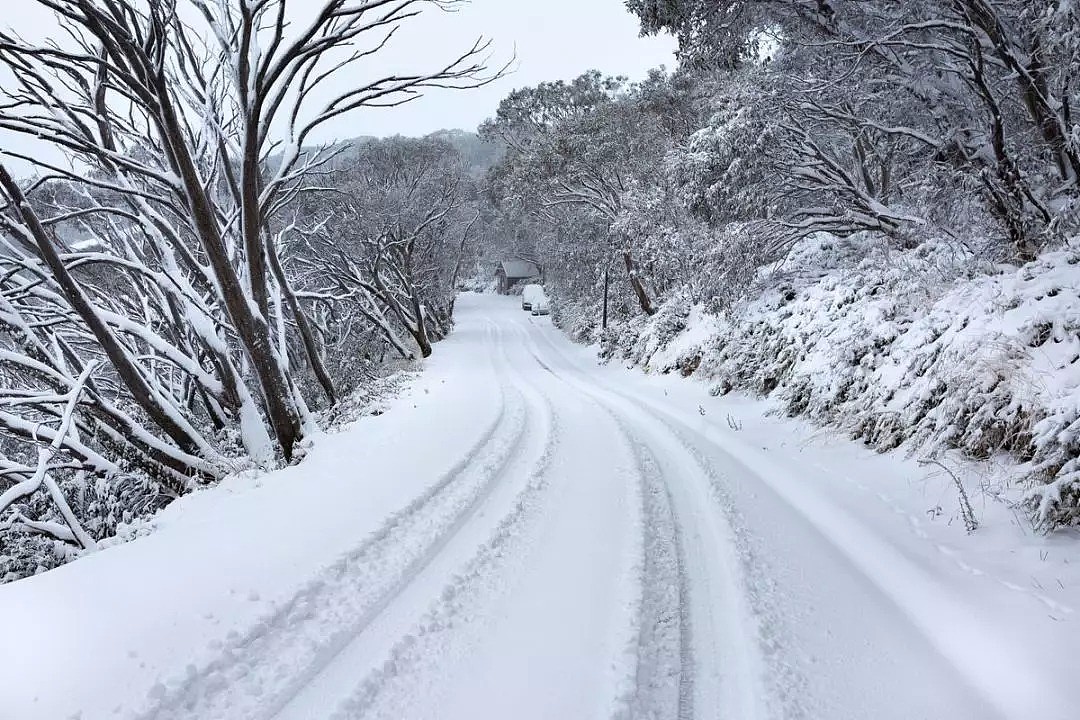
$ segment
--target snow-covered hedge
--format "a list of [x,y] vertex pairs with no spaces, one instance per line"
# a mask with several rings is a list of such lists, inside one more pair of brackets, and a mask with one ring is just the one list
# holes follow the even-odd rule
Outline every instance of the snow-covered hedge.
[[1046,529],[1080,522],[1080,239],[1021,268],[980,263],[942,243],[928,242],[903,252],[864,238],[841,239],[825,236],[803,241],[779,268],[762,275],[761,292],[717,317],[676,294],[651,319],[635,318],[604,336],[602,353],[636,362],[650,371],[696,373],[711,379],[716,394],[738,388],[761,394],[777,394],[790,414],[838,425],[882,451],[909,441],[912,447],[953,447],[979,459],[1004,451],[1021,463],[1031,484],[1025,498],[1037,524]]

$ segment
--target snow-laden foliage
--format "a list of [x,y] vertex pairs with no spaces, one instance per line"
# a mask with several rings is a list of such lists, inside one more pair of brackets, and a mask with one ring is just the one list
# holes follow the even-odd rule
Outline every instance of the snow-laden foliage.
[[839,426],[884,451],[906,443],[925,452],[952,447],[978,459],[1008,452],[1033,483],[1024,500],[1043,528],[1075,522],[1080,488],[1080,286],[1080,241],[1020,267],[979,268],[968,254],[937,240],[903,252],[865,238],[844,239],[821,235],[800,242],[782,268],[763,268],[754,299],[717,315],[677,294],[652,317],[630,320],[604,337],[603,351],[656,372],[696,373],[709,379],[717,393],[738,389],[779,397],[787,411]]
[[[977,210],[1008,239],[1017,258],[1031,260],[1040,248],[1069,236],[1076,229],[1080,146],[1073,115],[1080,93],[1071,76],[1079,61],[1077,4],[1052,0],[917,0],[901,3],[854,0],[631,0],[627,5],[640,16],[644,32],[670,31],[678,36],[685,69],[718,86],[717,98],[746,97],[748,86],[763,102],[742,103],[765,124],[777,128],[775,140],[752,154],[772,162],[793,229],[848,233],[866,229],[901,235],[918,225],[955,228]],[[720,129],[732,121],[721,114],[710,126]],[[982,200],[981,209],[967,201],[972,195]]]
[[326,218],[306,241],[311,253],[302,261],[308,271],[303,282],[315,297],[332,298],[342,307],[354,308],[396,353],[411,359],[415,347],[424,358],[432,354],[432,342],[443,338],[450,331],[454,298],[470,244],[470,238],[480,219],[472,167],[447,140],[434,136],[420,139],[400,138],[364,142],[357,150],[355,163],[330,175],[339,192],[313,201],[314,212]]
[[[0,124],[4,138],[22,137],[4,147],[0,171],[0,533],[7,572],[18,574],[97,547],[97,541],[197,486],[250,467],[264,468],[296,459],[304,437],[317,429],[317,411],[331,408],[375,374],[381,333],[410,331],[426,356],[432,349],[423,327],[431,314],[441,337],[449,323],[454,272],[433,277],[426,265],[460,265],[467,237],[455,217],[427,227],[424,267],[413,267],[401,234],[380,235],[384,290],[361,311],[335,295],[309,269],[328,265],[328,247],[309,242],[331,219],[315,198],[340,191],[325,180],[351,145],[311,146],[311,134],[354,110],[399,104],[430,88],[472,88],[500,75],[485,73],[482,40],[428,72],[399,73],[383,66],[363,80],[363,62],[381,64],[383,46],[424,7],[452,11],[458,0],[404,0],[390,4],[326,0],[287,10],[285,0],[39,1],[57,19],[54,35],[37,43],[11,30],[0,31],[0,65],[5,73]],[[443,142],[452,184],[468,182],[499,149],[460,134]],[[373,185],[364,194],[366,227],[389,226],[397,213],[393,187]],[[385,164],[406,173],[415,156],[390,156]],[[17,177],[11,158],[31,167],[32,177]],[[330,93],[324,82],[346,75],[352,80]],[[40,552],[52,542],[63,546],[47,560]],[[454,165],[458,146],[474,161]]]

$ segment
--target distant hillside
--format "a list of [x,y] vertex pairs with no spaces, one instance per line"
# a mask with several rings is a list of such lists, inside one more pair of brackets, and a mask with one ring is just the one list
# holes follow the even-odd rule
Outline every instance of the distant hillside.
[[[425,136],[445,140],[455,147],[465,160],[469,169],[469,174],[475,177],[479,177],[498,161],[504,151],[504,147],[500,144],[482,140],[476,133],[459,129],[443,129]],[[337,144],[347,148],[334,159],[333,167],[339,167],[355,159],[356,155],[354,148],[366,143],[381,139],[373,136],[360,136],[341,141]]]
[[435,131],[428,136],[445,140],[453,145],[467,162],[472,175],[477,177],[483,174],[500,159],[505,150],[501,144],[483,140],[476,133],[457,129]]

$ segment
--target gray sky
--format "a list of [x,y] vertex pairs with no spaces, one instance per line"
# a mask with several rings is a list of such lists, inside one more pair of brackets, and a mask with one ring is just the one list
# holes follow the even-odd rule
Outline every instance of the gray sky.
[[[473,129],[496,110],[499,101],[514,88],[534,85],[545,80],[570,79],[593,67],[606,74],[621,74],[637,80],[655,66],[675,67],[673,38],[639,38],[637,19],[626,11],[622,0],[472,0],[452,14],[429,7],[419,17],[406,20],[390,46],[371,59],[366,67],[358,67],[335,78],[329,92],[346,88],[371,74],[398,71],[427,71],[442,66],[468,48],[480,35],[493,41],[491,65],[498,66],[517,56],[509,75],[486,87],[468,91],[431,90],[426,97],[398,108],[361,110],[326,126],[311,139],[321,141],[365,135],[420,135],[444,128]],[[34,41],[57,33],[52,15],[30,0],[0,0],[5,9],[0,21]],[[323,4],[314,0],[292,0],[290,14],[295,25],[304,24],[304,16]],[[28,140],[0,134],[0,143],[29,151]]]
[[638,20],[625,9],[623,0],[473,0],[454,15],[431,10],[404,25],[392,51],[385,55],[388,63],[398,60],[404,65],[418,69],[435,67],[469,46],[479,34],[493,41],[493,64],[502,64],[516,54],[513,73],[490,86],[466,92],[433,91],[423,99],[397,109],[364,111],[352,117],[344,127],[333,127],[331,134],[341,136],[402,134],[415,136],[443,128],[472,129],[495,112],[499,101],[515,88],[535,85],[541,81],[572,78],[593,67],[607,74],[621,74],[637,80],[645,76],[648,69],[661,65],[674,68],[675,41],[669,37],[638,38]]

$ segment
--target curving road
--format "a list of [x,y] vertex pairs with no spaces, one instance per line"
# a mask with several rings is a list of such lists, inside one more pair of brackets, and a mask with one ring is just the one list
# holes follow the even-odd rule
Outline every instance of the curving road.
[[[1039,671],[1038,655],[1002,629],[977,596],[960,594],[934,567],[814,488],[798,457],[779,458],[741,441],[738,430],[646,383],[623,383],[551,327],[549,320],[522,313],[513,298],[463,296],[441,381],[448,387],[477,387],[477,405],[445,409],[445,422],[474,427],[437,476],[414,479],[422,490],[264,615],[225,634],[210,660],[189,666],[171,682],[158,686],[134,717],[306,720],[368,718],[510,719],[611,718],[762,720],[772,718],[879,720],[1033,718],[1067,718],[1062,686]],[[416,438],[417,453],[442,452],[441,446]]]

